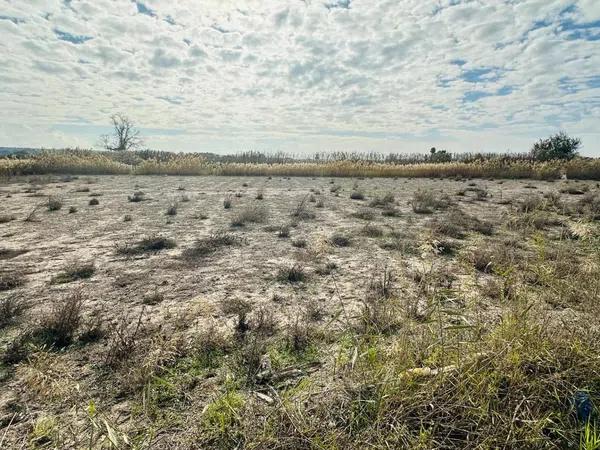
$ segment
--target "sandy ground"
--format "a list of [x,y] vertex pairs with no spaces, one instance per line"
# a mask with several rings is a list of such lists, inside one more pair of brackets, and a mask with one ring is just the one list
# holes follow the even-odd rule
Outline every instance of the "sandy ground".
[[[231,327],[234,317],[224,317],[219,305],[226,299],[243,298],[255,306],[267,305],[284,321],[289,320],[309,302],[317,302],[325,312],[325,321],[342,310],[349,314],[360,303],[373,272],[386,266],[401,275],[433,263],[461,275],[461,260],[426,255],[432,239],[427,223],[445,213],[415,214],[409,203],[416,189],[430,189],[448,195],[463,211],[495,225],[501,223],[513,206],[506,201],[557,190],[558,183],[524,180],[353,179],[341,178],[180,177],[84,176],[68,181],[59,177],[25,178],[6,180],[0,185],[0,215],[15,219],[0,224],[0,248],[26,251],[20,255],[0,260],[1,271],[19,271],[25,273],[25,284],[9,292],[24,298],[30,307],[24,320],[33,320],[39,312],[74,289],[83,288],[85,319],[100,317],[109,328],[125,316],[136,317],[144,307],[144,320],[163,326],[185,322],[191,329],[210,318],[223,327]],[[194,265],[183,263],[179,255],[197,240],[219,229],[227,229],[246,239],[244,245],[225,248]],[[135,243],[144,237],[157,234],[174,239],[177,245],[172,249],[131,257],[118,254],[115,246]],[[93,262],[97,270],[91,278],[64,284],[51,283],[52,278],[72,263]],[[260,205],[268,210],[267,222],[231,228],[230,219],[245,206]],[[275,227],[290,223],[290,213],[304,197],[315,219],[299,221],[291,230],[289,239],[278,237]],[[309,275],[306,282],[294,284],[277,281],[278,269],[301,261]],[[381,208],[368,208],[371,198],[394,193],[397,217],[383,217]],[[381,248],[391,231],[403,233],[415,252]],[[19,400],[18,381],[1,381],[4,402]],[[335,231],[345,233],[353,240],[349,247],[333,247],[327,241]],[[474,184],[490,193],[485,201],[474,200],[473,191],[457,197],[456,192]],[[376,238],[361,235],[361,230],[367,222],[382,227],[385,236]],[[80,369],[71,373],[77,382],[83,382],[89,375],[85,357],[77,363]],[[0,332],[0,345],[5,346],[17,331],[17,326]],[[64,205],[57,211],[47,211],[47,197],[60,198]],[[318,275],[317,269],[329,262],[337,264],[332,276]],[[367,208],[375,214],[373,220],[362,220],[351,215]],[[163,295],[163,301],[153,305],[144,304],[144,299],[157,292]],[[143,191],[147,200],[135,203],[128,201],[128,196],[139,190]],[[459,243],[462,248],[474,245],[481,236],[474,235]],[[352,200],[349,193],[360,189],[365,195],[365,200]],[[307,248],[296,248],[291,243],[298,238],[306,238]],[[166,216],[167,207],[177,201],[177,215]],[[224,209],[223,201],[229,195],[232,199],[232,209]],[[91,198],[99,199],[98,206],[88,205]],[[35,209],[34,220],[24,221]],[[257,192],[263,192],[263,200],[256,199]],[[331,192],[332,186],[341,186],[337,192]],[[123,221],[128,214],[132,221]]]

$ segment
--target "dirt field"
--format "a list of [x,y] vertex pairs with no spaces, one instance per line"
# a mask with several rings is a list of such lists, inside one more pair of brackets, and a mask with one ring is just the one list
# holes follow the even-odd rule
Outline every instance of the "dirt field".
[[[598,262],[584,243],[598,234],[598,224],[586,211],[580,199],[599,192],[595,182],[548,182],[521,180],[359,179],[323,178],[95,176],[91,177],[11,179],[0,184],[0,270],[5,281],[0,297],[19,304],[18,312],[0,328],[0,348],[6,355],[0,369],[0,437],[8,448],[224,448],[277,448],[338,448],[348,437],[318,447],[314,433],[307,441],[272,441],[239,425],[244,420],[219,412],[224,400],[231,409],[264,418],[282,397],[308,380],[323,393],[364,355],[345,343],[350,330],[362,335],[366,326],[392,343],[395,330],[405,330],[400,339],[420,341],[419,326],[430,331],[433,303],[443,295],[448,324],[481,334],[498,323],[515,291],[535,293],[535,309],[548,312],[548,321],[576,321],[585,314],[579,304],[556,290],[528,286],[520,262],[536,259],[542,245],[560,256],[548,260],[565,265],[555,273]],[[79,319],[64,342],[40,337],[34,331],[44,327],[55,309],[73,294],[80,297]],[[229,342],[218,348],[220,363],[193,365],[195,345],[219,347],[206,332]],[[456,360],[438,360],[430,355],[410,361],[415,367],[444,368]],[[166,248],[147,251],[133,247],[145,238],[167,238]],[[377,310],[371,297],[394,299],[395,311]],[[256,355],[238,358],[238,350],[261,338]],[[35,334],[18,352],[13,345],[30,330]],[[511,250],[510,262],[497,255],[499,247]],[[356,436],[343,425],[333,424],[344,436]],[[425,191],[431,196],[418,205],[414,196]],[[227,237],[225,244],[214,244],[216,231]],[[191,253],[199,239],[207,248]],[[508,262],[518,273],[507,276]],[[127,199],[139,190],[139,202]],[[413,441],[396,441],[397,449]],[[559,253],[569,245],[569,258]],[[496,252],[485,261],[485,251]]]

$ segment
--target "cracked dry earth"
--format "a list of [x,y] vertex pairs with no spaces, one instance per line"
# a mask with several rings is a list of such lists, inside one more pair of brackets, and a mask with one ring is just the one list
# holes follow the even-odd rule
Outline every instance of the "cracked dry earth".
[[[224,330],[233,330],[236,318],[222,312],[221,304],[232,299],[246,299],[254,309],[265,304],[283,325],[294,320],[309,303],[323,311],[320,325],[332,333],[345,320],[353,317],[374,274],[386,267],[395,274],[401,295],[415,295],[409,273],[434,265],[453,273],[466,303],[483,274],[475,275],[459,254],[484,238],[476,232],[457,242],[458,256],[449,257],[434,249],[437,244],[428,223],[435,218],[444,220],[445,210],[422,215],[413,212],[410,201],[417,189],[429,189],[449,196],[455,207],[497,228],[515,208],[510,201],[557,190],[557,183],[521,180],[352,179],[346,178],[80,176],[76,177],[36,177],[5,180],[0,185],[0,214],[5,218],[0,225],[1,272],[22,272],[23,284],[0,294],[21,297],[28,306],[19,321],[0,331],[0,347],[4,347],[59,299],[81,289],[83,300],[82,327],[98,321],[109,335],[124,320],[141,320],[147,329],[160,330],[167,336],[180,329],[189,337],[209,322]],[[73,428],[84,427],[80,412],[92,398],[114,423],[127,429],[127,421],[134,413],[136,402],[112,386],[119,384],[101,368],[108,337],[89,344],[78,344],[46,356],[51,362],[37,360],[38,365],[49,364],[44,371],[25,362],[15,368],[0,367],[0,434],[17,447],[30,440],[31,431],[40,416],[58,417],[61,424],[70,419]],[[181,253],[199,239],[223,229],[243,238],[243,245],[225,247],[191,264],[181,259]],[[157,234],[175,240],[175,248],[130,256],[118,253],[117,248]],[[96,270],[90,278],[60,284],[51,282],[65,267],[92,262]],[[235,214],[247,207],[264,208],[268,213],[265,221],[232,228],[230,223]],[[308,277],[301,283],[287,283],[277,278],[278,269],[302,264]],[[384,208],[368,205],[372,199],[392,192],[394,215],[383,215]],[[314,218],[295,220],[290,214],[303,199]],[[473,192],[455,195],[470,184],[488,191],[488,197],[477,200]],[[350,245],[342,248],[331,244],[334,232],[350,237]],[[59,199],[63,205],[58,211],[47,210],[48,197]],[[134,203],[127,200],[136,191],[143,191],[146,200]],[[205,388],[198,403],[201,407],[210,396],[211,388]],[[280,237],[280,227],[291,223],[289,237]],[[496,307],[491,300],[482,313],[492,316]],[[362,191],[365,200],[350,199],[351,192]],[[518,237],[520,233],[502,229],[502,237]],[[177,204],[176,216],[165,213],[171,204]],[[364,226],[375,226],[381,230],[369,235]],[[232,207],[225,210],[223,201],[230,196]],[[293,243],[305,239],[306,248],[295,247]],[[98,199],[98,205],[89,205],[90,199]]]

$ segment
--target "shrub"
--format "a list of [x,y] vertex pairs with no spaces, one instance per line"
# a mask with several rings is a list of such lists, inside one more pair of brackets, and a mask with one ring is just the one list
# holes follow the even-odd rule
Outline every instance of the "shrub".
[[307,243],[306,239],[302,238],[299,238],[292,241],[292,246],[298,248],[306,248],[307,244]]
[[364,220],[372,221],[375,217],[375,213],[371,210],[367,208],[363,208],[353,213],[352,212],[352,217],[353,217]]
[[291,216],[296,219],[302,220],[315,219],[315,214],[309,210],[307,203],[308,196],[304,196],[303,198],[291,212]]
[[11,272],[0,272],[0,291],[6,291],[11,290],[24,284],[25,279],[22,273],[17,271]]
[[363,200],[365,199],[365,195],[362,192],[358,191],[353,191],[350,195],[350,199],[355,200]]
[[184,250],[181,256],[185,260],[192,262],[209,256],[213,254],[221,248],[241,245],[243,243],[243,239],[232,233],[223,230],[219,230],[211,234],[207,237],[196,240],[193,247]]
[[93,263],[74,263],[68,267],[62,272],[52,279],[52,283],[61,284],[72,282],[77,280],[90,278],[95,272],[95,267]]
[[221,303],[221,308],[224,314],[229,315],[234,315],[237,317],[235,329],[238,333],[243,334],[250,329],[247,319],[248,314],[252,311],[252,306],[248,301],[235,297],[237,298],[226,298]]
[[92,206],[100,205],[99,204],[99,200],[97,198],[93,198],[89,201],[89,205]]
[[63,205],[63,204],[62,200],[56,197],[49,197],[47,203],[47,207],[48,211],[56,211],[61,209]]
[[533,145],[530,153],[533,158],[538,161],[561,160],[570,160],[577,156],[577,151],[581,144],[580,139],[570,137],[562,131],[546,139],[542,139]]
[[170,205],[169,206],[167,209],[166,214],[168,216],[173,216],[177,215],[178,204],[174,203]]
[[281,267],[278,271],[277,278],[279,281],[293,283],[305,281],[307,277],[304,267],[298,263],[294,264],[295,265]]
[[80,325],[83,300],[82,292],[78,290],[54,304],[48,313],[40,318],[39,327],[34,333],[36,339],[47,345],[54,346],[60,348],[70,345],[76,332]]
[[0,299],[0,329],[12,324],[17,318],[21,315],[25,308],[25,304],[20,298],[13,295],[8,296]]
[[77,208],[73,206],[72,205],[69,209],[69,214],[72,214],[77,212]]
[[237,227],[241,227],[249,223],[264,223],[267,219],[268,215],[268,211],[266,208],[254,205],[246,207],[235,214],[231,221],[231,226]]
[[223,205],[224,209],[230,209],[232,205],[232,200],[231,196],[227,196],[223,201]]
[[369,206],[374,207],[387,207],[395,202],[395,198],[392,192],[386,194],[382,197],[374,197],[369,204]]
[[152,252],[157,252],[166,249],[174,248],[176,245],[175,241],[172,239],[157,235],[144,238],[134,245],[125,244],[117,247],[117,253],[128,255],[134,255]]
[[13,215],[9,215],[3,214],[4,215],[0,215],[0,224],[7,223],[12,221],[16,219],[15,218]]
[[123,221],[126,222],[131,222],[132,220],[132,216],[127,214],[127,215],[124,216]]
[[277,236],[280,238],[288,238],[290,235],[290,226],[287,224],[280,226],[277,232]]
[[135,191],[132,196],[128,196],[128,201],[131,202],[141,202],[146,200],[144,192],[140,191]]
[[379,227],[375,225],[368,223],[361,230],[361,234],[365,236],[374,238],[383,236],[384,233],[382,228]]
[[450,204],[448,197],[444,195],[438,197],[432,190],[424,190],[418,189],[414,194],[412,200],[409,202],[414,212],[424,214],[431,213],[435,210],[442,209],[446,209]]
[[336,247],[347,247],[351,245],[351,239],[347,236],[338,232],[335,232],[329,239],[330,244]]

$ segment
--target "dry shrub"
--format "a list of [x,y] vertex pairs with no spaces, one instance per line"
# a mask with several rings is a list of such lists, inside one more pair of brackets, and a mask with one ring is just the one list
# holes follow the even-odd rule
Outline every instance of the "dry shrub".
[[384,232],[382,228],[372,224],[368,223],[363,226],[360,232],[363,236],[374,238],[382,237],[384,234]]
[[337,247],[347,247],[351,245],[351,238],[340,232],[337,232],[330,236],[330,237],[328,241],[332,246]]
[[14,289],[24,284],[25,282],[25,277],[22,271],[12,271],[10,272],[6,271],[2,271],[0,274],[0,292]]
[[116,246],[117,253],[125,255],[139,255],[139,254],[156,252],[167,249],[171,249],[177,246],[173,239],[168,238],[158,235],[148,237],[144,238],[137,243],[133,245],[127,243],[127,244]]
[[10,295],[0,299],[0,329],[1,329],[13,324],[19,317],[25,309],[25,304],[23,300],[19,297],[12,295]]
[[147,200],[145,196],[145,193],[141,191],[135,191],[132,196],[128,196],[128,201],[136,203],[137,202],[141,202]]
[[457,208],[453,208],[448,215],[443,218],[434,218],[429,225],[434,233],[457,239],[463,239],[466,232],[472,231],[487,235],[493,234],[493,225],[489,222],[481,220],[474,216],[468,214]]
[[448,196],[441,194],[437,194],[431,190],[424,190],[418,189],[413,195],[413,199],[409,202],[414,212],[422,214],[428,214],[440,209],[446,209],[451,205]]
[[386,208],[393,204],[395,200],[394,194],[390,192],[385,194],[385,195],[381,197],[377,196],[375,197],[369,202],[369,206],[374,207],[382,207]]
[[71,344],[81,322],[83,302],[83,295],[81,290],[77,290],[53,304],[49,311],[42,313],[37,328],[34,332],[35,340],[52,347],[62,348]]
[[206,237],[198,239],[191,248],[185,249],[182,253],[181,257],[188,262],[193,262],[209,256],[215,253],[220,249],[226,247],[230,247],[242,245],[244,242],[243,238],[224,230],[217,230]]
[[296,263],[290,266],[286,266],[279,268],[276,278],[282,282],[296,283],[305,281],[307,279],[307,275],[304,267],[300,263]]
[[364,220],[371,221],[375,219],[375,213],[371,210],[367,208],[361,208],[361,209],[351,214],[351,216],[360,219]]
[[64,270],[52,279],[52,283],[60,284],[67,283],[75,281],[82,279],[87,279],[93,276],[95,272],[95,267],[93,262],[89,262],[85,263],[75,262],[66,267]]
[[316,216],[309,208],[307,201],[308,201],[308,194],[302,198],[302,199],[290,213],[291,217],[298,220],[305,220],[314,219]]
[[105,364],[110,367],[115,368],[120,366],[128,360],[134,357],[139,346],[144,330],[142,323],[144,313],[144,309],[142,309],[137,319],[131,322],[129,316],[125,316],[113,327],[109,342],[105,352],[104,359]]
[[56,197],[49,197],[47,203],[47,207],[48,211],[56,211],[61,209],[63,205],[63,204],[62,200]]
[[268,217],[268,212],[267,208],[260,206],[254,205],[250,205],[237,212],[231,220],[231,226],[236,227],[240,227],[244,226],[249,223],[265,223]]

